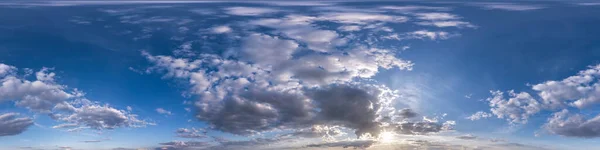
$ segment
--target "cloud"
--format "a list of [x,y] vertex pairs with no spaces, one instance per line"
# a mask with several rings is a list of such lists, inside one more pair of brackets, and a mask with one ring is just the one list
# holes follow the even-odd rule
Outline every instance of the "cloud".
[[339,147],[346,148],[353,148],[357,149],[358,148],[365,149],[371,147],[374,143],[375,145],[376,141],[370,140],[354,140],[352,141],[343,141],[326,143],[312,144],[306,146],[306,147],[310,147],[329,148]]
[[381,130],[380,125],[375,119],[378,117],[377,112],[384,107],[378,96],[380,91],[373,89],[362,89],[357,87],[343,86],[333,86],[322,90],[312,91],[307,94],[312,99],[316,101],[318,106],[321,110],[318,115],[323,120],[334,122],[339,122],[345,126],[351,128],[356,129],[355,133],[358,136],[368,133],[374,136],[378,136]]
[[504,93],[499,91],[491,91],[493,97],[488,98],[487,100],[489,103],[491,108],[491,112],[499,118],[503,118],[507,119],[511,123],[520,123],[524,124],[527,123],[529,117],[537,113],[542,109],[541,106],[536,99],[535,99],[529,94],[525,92],[517,93],[513,91],[508,91],[509,99],[504,99]]
[[429,21],[427,22],[417,22],[416,24],[425,26],[429,26],[444,27],[454,27],[463,28],[467,27],[468,28],[474,28],[477,26],[470,24],[472,23],[460,21]]
[[[66,122],[55,126],[52,128],[71,128],[67,131],[78,131],[87,128],[102,130],[103,129],[111,129],[119,127],[134,127],[145,126],[147,122],[139,120],[136,115],[120,110],[118,110],[107,105],[102,106],[96,103],[90,101],[84,98],[84,93],[76,89],[70,91],[63,85],[56,83],[54,79],[57,74],[50,72],[52,68],[43,68],[35,74],[36,81],[31,81],[20,78],[11,74],[6,74],[0,81],[0,101],[15,101],[15,105],[19,107],[23,107],[35,112],[47,114],[53,119]],[[5,68],[11,68],[16,71],[16,67],[2,67]],[[1,66],[9,66],[7,65],[0,65]]]
[[582,115],[578,114],[573,115],[569,113],[569,111],[565,109],[562,110],[553,114],[551,118],[548,119],[548,121],[543,127],[548,133],[555,134],[570,137],[591,138],[600,137],[600,115],[594,117],[590,119],[585,119]]
[[166,110],[162,108],[158,108],[154,110],[156,111],[156,112],[160,114],[167,115],[172,115],[172,112]]
[[466,134],[468,135],[457,136],[456,138],[466,140],[470,140],[475,139],[478,137],[470,134]]
[[395,131],[400,134],[417,135],[421,135],[433,133],[438,133],[438,132],[451,130],[453,125],[456,123],[452,122],[447,122],[443,124],[441,124],[434,122],[423,121],[421,122],[405,122],[394,125],[395,127]]
[[[380,101],[378,94],[387,93],[391,95],[385,87],[370,87],[369,92],[354,88],[341,86],[328,89],[309,90],[311,94],[306,94],[304,90],[300,89],[302,84],[313,85],[319,85],[321,82],[306,82],[314,79],[323,78],[328,75],[309,77],[308,74],[298,74],[294,68],[307,68],[311,66],[293,66],[298,65],[312,64],[316,60],[324,59],[316,55],[303,60],[299,57],[301,63],[292,63],[286,64],[285,61],[294,61],[288,54],[272,58],[254,58],[253,54],[243,55],[242,60],[258,61],[253,65],[234,61],[210,58],[206,64],[217,63],[218,72],[209,73],[197,67],[205,62],[174,58],[167,56],[153,56],[145,54],[149,60],[157,63],[151,70],[163,70],[167,71],[165,76],[188,79],[192,85],[192,92],[213,100],[204,99],[195,103],[199,112],[197,116],[200,120],[206,121],[218,130],[239,134],[249,134],[259,131],[264,131],[286,126],[308,126],[322,120],[318,117],[334,120],[357,129],[368,130],[369,126],[374,126],[374,111],[380,108],[365,108],[351,103],[371,104],[376,105]],[[249,37],[259,38],[263,41],[268,41],[276,47],[270,47],[269,43],[263,44],[262,53],[267,53],[271,49],[276,50],[280,53],[287,53],[285,47],[291,50],[295,48],[294,44],[285,40],[280,40],[269,36],[256,34]],[[329,113],[329,109],[352,110],[343,108],[338,106],[357,107],[352,114],[356,114],[356,118],[349,118]],[[373,63],[391,68],[394,58],[389,57],[381,60],[373,59]],[[363,62],[366,66],[368,62],[354,61],[344,70],[349,71],[359,68]],[[359,96],[355,100],[349,101],[344,100],[353,97],[344,97],[342,88],[356,92],[347,94]],[[321,61],[321,70],[326,71],[338,66],[328,66],[326,61]],[[357,54],[361,57],[369,57],[359,50],[355,52],[347,52],[351,55]],[[364,69],[362,74],[355,73],[347,74],[352,77],[360,75],[368,77]],[[335,105],[322,99],[334,99],[340,103]],[[318,103],[322,112],[318,115],[314,108]],[[217,79],[221,83],[217,85],[210,85],[214,82],[207,79]],[[272,64],[279,65],[291,65],[280,69]],[[246,46],[248,52],[253,52],[252,46]],[[278,68],[265,72],[261,69]],[[325,85],[335,82],[324,80]],[[254,65],[263,66],[263,64],[270,64],[260,68]],[[351,80],[342,78],[343,83]],[[336,97],[322,98],[331,95],[332,94]],[[341,66],[347,63],[334,63]],[[248,82],[251,78],[255,82]],[[386,55],[381,55],[374,58],[381,57]],[[229,77],[237,77],[235,80]],[[364,131],[358,131],[360,135]],[[296,82],[294,85],[289,82]],[[358,118],[363,116],[368,118]],[[272,84],[264,84],[268,82]]]
[[267,35],[259,34],[251,34],[244,39],[242,48],[241,52],[245,59],[249,62],[255,63],[261,67],[268,67],[282,63],[286,63],[286,61],[291,59],[293,54],[296,50],[298,48],[298,44],[296,42],[289,40],[283,40],[278,37],[272,37]]
[[244,16],[259,16],[272,13],[278,12],[279,10],[268,8],[249,7],[227,7],[229,8],[225,8],[227,14],[233,15]]
[[45,68],[36,73],[36,80],[32,81],[21,79],[15,76],[10,75],[6,76],[0,80],[1,83],[0,88],[0,102],[3,101],[13,100],[17,106],[24,107],[37,112],[43,112],[48,113],[53,106],[75,96],[66,91],[64,86],[55,83],[53,78],[56,74],[48,72],[51,69]]
[[232,29],[228,26],[222,25],[224,26],[217,26],[212,28],[211,31],[214,33],[219,34],[228,33],[232,32]]
[[489,101],[492,108],[492,113],[501,118],[508,117],[512,124],[518,122],[525,123],[528,117],[539,112],[541,110],[554,110],[568,107],[569,106],[581,109],[594,105],[600,101],[600,85],[597,79],[600,75],[600,65],[590,66],[588,69],[580,71],[575,75],[571,76],[559,81],[552,80],[537,84],[532,85],[532,90],[536,92],[541,99],[537,100],[528,93],[525,92],[517,93],[513,91],[509,91],[509,100],[504,99],[503,92],[497,91],[491,91],[493,97],[486,99]]
[[433,13],[418,13],[414,14],[418,19],[425,20],[452,20],[459,19],[461,18],[457,16],[452,14],[446,13],[440,13],[437,12]]
[[418,114],[411,109],[409,108],[404,108],[406,109],[401,109],[398,113],[398,115],[400,118],[407,119],[416,117]]
[[259,3],[263,3],[268,5],[285,6],[327,6],[335,4],[334,2],[326,2],[308,1],[269,1],[267,2],[256,2]]
[[486,118],[492,117],[492,114],[486,112],[480,111],[479,111],[474,114],[468,117],[465,118],[468,119],[472,121],[481,119]]
[[532,89],[538,92],[539,95],[542,99],[542,103],[546,106],[552,109],[563,108],[568,105],[573,106],[579,108],[585,108],[591,106],[600,102],[600,82],[597,81],[600,77],[600,63],[599,65],[591,66],[585,70],[579,71],[577,75],[571,76],[564,79],[560,81],[548,81],[538,84],[532,86]]
[[197,148],[195,149],[205,147],[212,145],[208,142],[196,141],[171,141],[173,142],[158,143],[163,146],[162,147],[161,149],[186,149],[191,148],[189,149]]
[[410,38],[415,38],[419,39],[428,38],[432,40],[439,39],[447,39],[451,36],[454,36],[446,32],[433,32],[425,30],[418,30],[420,31],[415,31],[411,33],[407,34]]
[[594,2],[591,2],[587,3],[577,3],[577,5],[588,6],[595,6],[600,5],[600,3]]
[[34,124],[33,120],[30,118],[18,118],[16,117],[20,114],[16,113],[3,113],[5,114],[0,114],[0,137],[3,136],[8,136],[17,135],[23,132],[30,126]]
[[510,3],[475,3],[474,5],[482,6],[483,8],[488,9],[493,9],[511,11],[525,11],[534,10],[543,9],[544,7],[537,5],[518,4]]
[[186,138],[205,138],[207,137],[206,134],[207,131],[203,129],[192,128],[190,129],[184,128],[180,128],[175,131],[177,137]]
[[345,26],[341,26],[337,29],[339,30],[344,31],[357,31],[361,30],[361,27],[360,26],[352,25],[349,25]]
[[88,127],[92,129],[100,130],[109,129],[113,129],[121,127],[144,127],[147,125],[153,125],[151,123],[138,119],[136,115],[123,110],[119,110],[114,108],[107,105],[103,105],[103,106],[87,100],[79,100],[66,104],[71,106],[69,110],[61,110],[60,112],[56,112],[50,115],[55,119],[67,122],[67,124],[63,124],[55,126],[56,127],[64,128],[69,127],[74,127],[74,124],[78,125],[80,128],[70,128],[76,130],[81,130],[82,128],[80,127]]
[[405,6],[384,6],[380,7],[380,9],[391,10],[403,12],[408,12],[424,10],[442,11],[446,11],[451,10],[450,8],[446,7],[439,7],[425,6],[407,5]]
[[0,77],[3,77],[10,74],[13,74],[17,69],[16,67],[7,65],[5,64],[0,63]]
[[299,129],[291,133],[281,135],[280,138],[287,138],[285,137],[294,138],[322,138],[323,140],[330,141],[335,140],[335,137],[340,136],[345,134],[341,129],[341,127],[337,126],[336,126],[315,125],[310,128],[300,129]]
[[379,14],[368,13],[350,12],[334,12],[330,13],[326,13],[322,15],[317,18],[319,20],[323,20],[336,22],[346,24],[366,24],[380,22],[394,22],[398,23],[405,22],[409,19],[408,18],[403,16],[394,16]]
[[504,93],[499,91],[492,91],[492,96],[486,100],[490,102],[491,112],[499,118],[505,118],[511,123],[526,123],[529,117],[538,113],[543,110],[552,111],[559,109],[563,109],[562,111],[556,112],[554,114],[543,127],[549,133],[572,137],[582,137],[586,138],[597,137],[598,133],[592,132],[597,123],[597,117],[587,120],[580,114],[571,115],[566,108],[572,107],[582,109],[594,106],[600,101],[600,85],[597,78],[600,77],[600,65],[591,66],[587,69],[579,71],[577,74],[558,81],[552,80],[532,85],[531,89],[539,95],[539,99],[532,97],[529,93],[525,92],[517,93],[513,91],[508,91],[509,99],[504,99]]

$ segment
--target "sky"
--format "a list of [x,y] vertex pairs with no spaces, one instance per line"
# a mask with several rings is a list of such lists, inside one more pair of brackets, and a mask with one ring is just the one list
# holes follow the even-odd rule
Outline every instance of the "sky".
[[196,1],[9,1],[0,1],[0,150],[145,150],[258,149],[494,149],[592,149],[600,145],[600,76],[600,3],[581,1],[490,1],[481,2],[447,1]]

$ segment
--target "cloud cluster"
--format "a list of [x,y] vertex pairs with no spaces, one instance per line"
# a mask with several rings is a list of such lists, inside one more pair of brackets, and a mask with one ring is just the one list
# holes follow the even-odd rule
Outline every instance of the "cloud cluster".
[[569,115],[567,108],[584,109],[596,105],[600,100],[600,65],[594,65],[585,70],[580,71],[575,75],[571,76],[559,81],[552,80],[537,84],[531,85],[532,90],[537,93],[538,99],[526,92],[517,93],[513,91],[508,91],[508,99],[506,99],[503,92],[499,91],[492,91],[492,97],[487,99],[490,105],[492,113],[500,118],[505,118],[511,123],[526,123],[529,117],[538,113],[543,110],[548,111],[554,111],[562,109],[562,111],[556,112],[543,127],[550,133],[566,136],[579,137],[596,137],[600,135],[600,132],[592,132],[598,124],[595,118],[587,120],[582,116],[578,114],[574,115]]
[[[16,106],[28,109],[30,111],[49,115],[53,119],[64,122],[64,123],[53,127],[56,128],[71,128],[70,131],[76,131],[87,128],[102,130],[103,129],[111,129],[119,127],[134,127],[145,126],[147,122],[137,119],[137,116],[125,111],[116,109],[107,105],[102,105],[88,100],[84,97],[84,93],[76,89],[69,89],[65,86],[57,83],[55,80],[56,73],[51,72],[52,68],[43,68],[35,73],[35,80],[28,80],[23,76],[18,75],[18,68],[4,64],[0,64],[0,102],[13,101]],[[13,115],[8,115],[7,118]],[[23,118],[18,119],[23,121]]]
[[[279,18],[260,18],[251,20],[246,23],[255,27],[272,29],[273,33],[260,33],[253,31],[242,33],[233,39],[240,43],[222,53],[205,53],[192,57],[180,57],[164,55],[153,55],[145,51],[141,54],[153,65],[145,71],[165,74],[162,78],[182,81],[188,84],[187,93],[199,98],[194,104],[197,109],[196,118],[209,124],[213,129],[241,135],[246,135],[278,129],[308,129],[315,126],[338,126],[354,130],[357,137],[367,134],[376,137],[383,128],[393,128],[402,134],[427,134],[451,129],[451,122],[446,125],[435,122],[421,121],[410,119],[418,115],[410,109],[396,110],[394,106],[400,102],[394,101],[399,97],[398,92],[377,84],[371,80],[379,71],[392,69],[411,70],[414,63],[396,57],[397,53],[392,50],[377,48],[365,42],[348,43],[351,39],[338,31],[320,28],[317,22],[328,22],[339,24],[344,31],[356,31],[365,29],[392,32],[391,28],[384,27],[385,23],[402,23],[407,21],[408,17],[368,12],[333,11],[311,16],[292,14]],[[437,32],[421,30],[404,34],[402,38],[421,39],[446,39],[453,35],[442,31]],[[438,13],[440,14],[420,14],[423,19],[443,20],[458,19],[456,15]],[[250,11],[258,16],[276,11],[235,7],[226,10],[233,15],[237,11]],[[303,135],[324,135],[320,133],[298,132]],[[231,27],[226,27],[229,32]],[[246,30],[255,29],[250,27]]]
[[5,114],[0,114],[0,137],[3,136],[7,136],[16,135],[21,133],[25,131],[29,126],[33,125],[33,120],[30,118],[18,118],[16,117],[20,114],[14,113],[3,113]]

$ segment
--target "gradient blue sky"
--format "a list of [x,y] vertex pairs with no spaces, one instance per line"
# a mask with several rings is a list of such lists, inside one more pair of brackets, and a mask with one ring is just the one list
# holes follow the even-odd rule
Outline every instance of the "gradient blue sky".
[[[600,3],[580,1],[441,2],[433,1],[313,2],[309,1],[293,2],[268,1],[258,2],[154,1],[0,1],[0,129],[0,149],[188,149],[283,149],[288,148],[333,149],[345,146],[373,149],[413,148],[432,149],[438,148],[459,149],[586,149],[600,146],[596,138],[600,136],[600,123],[597,118],[600,99]],[[355,131],[359,129],[353,120],[326,113],[328,101],[333,101],[338,112],[348,108],[342,108],[349,98],[343,92],[320,95],[314,93],[341,92],[336,88],[348,88],[356,90],[398,90],[375,101],[359,101],[389,107],[393,112],[377,112],[371,122],[392,124],[376,128],[387,129],[382,136],[356,138]],[[224,119],[218,115],[248,115],[246,107],[235,108],[225,107],[231,99],[210,97],[219,92],[227,96],[244,96],[243,91],[267,91],[283,104],[248,98],[240,100],[252,105],[261,114],[273,110],[281,116],[289,109],[295,109],[297,102],[285,102],[292,97],[277,98],[276,94],[287,94],[280,87],[295,89],[315,107],[304,111],[317,114],[306,122],[290,121],[286,117],[250,116],[270,121],[260,128],[244,126],[251,118]],[[244,70],[228,70],[210,63],[212,59],[250,64],[259,69],[269,70],[264,80],[256,74],[238,75]],[[396,129],[395,124],[418,122],[440,127],[427,131]],[[392,118],[392,122],[381,120],[386,115],[401,115],[404,108],[416,116]],[[275,81],[276,72],[292,73],[285,82]],[[26,90],[25,84],[36,81],[46,88]],[[43,91],[67,94],[68,98],[53,98]],[[250,79],[247,87],[235,86],[241,77]],[[298,73],[310,63],[321,69]],[[195,78],[194,73],[202,73],[207,79],[207,84]],[[331,127],[327,133],[314,131],[317,126]],[[39,102],[53,106],[42,109],[32,108]],[[61,110],[58,105],[73,105],[71,110]],[[339,74],[332,73],[336,66],[344,68]],[[311,137],[299,137],[304,135],[302,131],[311,131]],[[262,80],[267,82],[268,88],[258,86]],[[18,80],[22,87],[8,84]],[[112,117],[125,116],[125,120],[116,120]],[[317,74],[325,69],[330,74]],[[207,111],[199,110],[204,103]],[[366,114],[353,114],[359,118]],[[220,79],[211,81],[208,76]],[[292,51],[288,59],[286,51]],[[501,91],[503,95],[490,91]]]

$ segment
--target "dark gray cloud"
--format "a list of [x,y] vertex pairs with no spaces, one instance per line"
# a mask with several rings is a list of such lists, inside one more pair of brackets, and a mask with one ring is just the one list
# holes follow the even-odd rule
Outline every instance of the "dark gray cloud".
[[338,122],[341,124],[350,128],[356,129],[355,133],[358,136],[368,133],[374,136],[378,135],[380,131],[380,124],[374,120],[378,117],[376,113],[381,107],[377,96],[380,91],[373,89],[364,89],[348,86],[333,86],[323,89],[308,92],[309,97],[314,100],[321,111],[317,114],[321,122],[325,121],[333,123]]
[[19,134],[25,131],[29,126],[33,125],[33,120],[30,118],[18,118],[16,117],[20,114],[14,113],[6,113],[0,115],[0,136],[10,136]]
[[401,109],[398,113],[398,116],[401,118],[406,119],[416,117],[418,114],[411,109],[409,108],[403,108],[405,109]]

